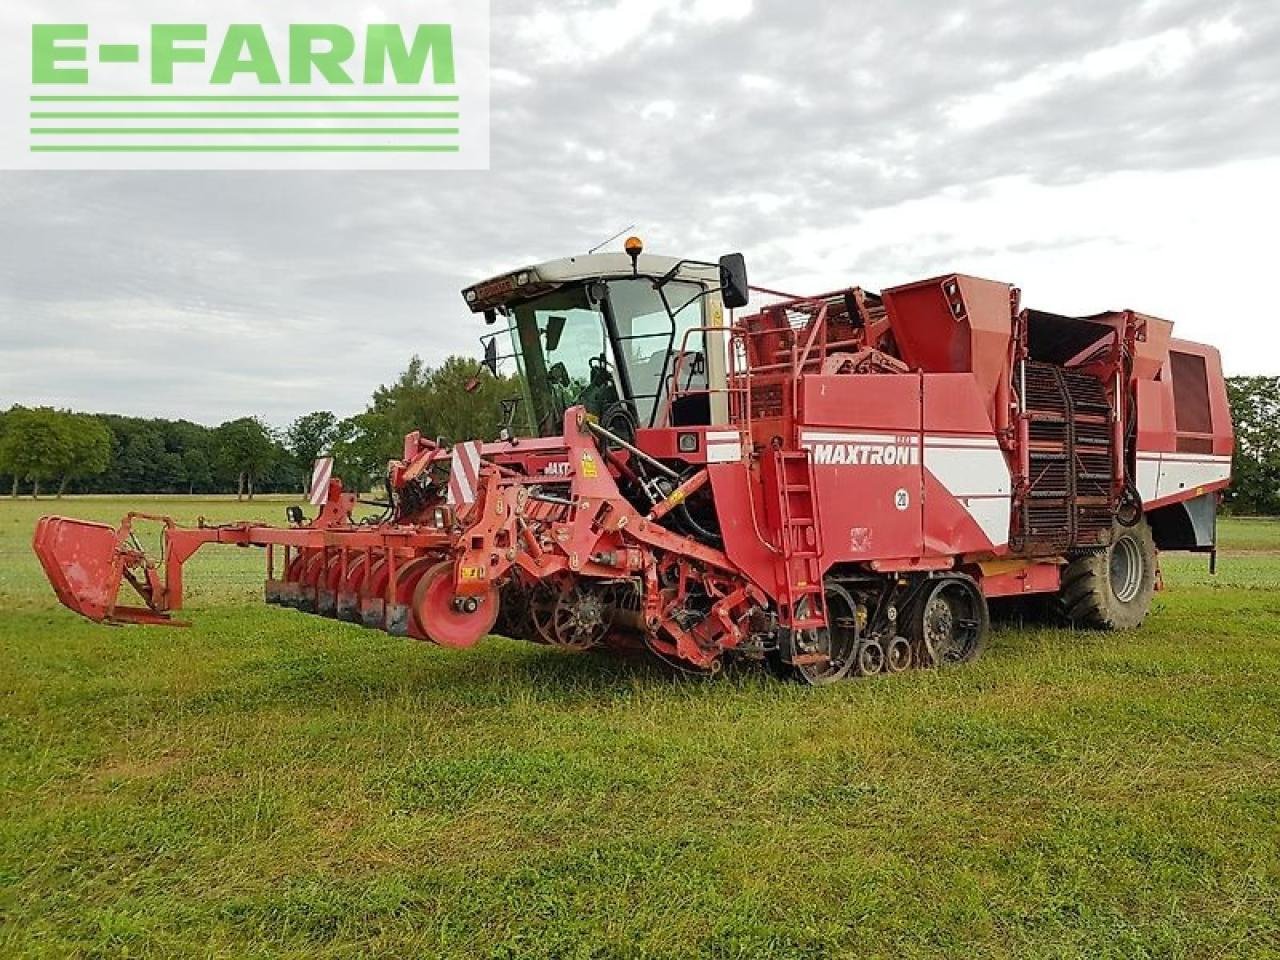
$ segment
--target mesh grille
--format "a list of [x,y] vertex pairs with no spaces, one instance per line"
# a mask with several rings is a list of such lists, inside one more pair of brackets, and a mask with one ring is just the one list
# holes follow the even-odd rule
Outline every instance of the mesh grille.
[[1030,440],[1028,489],[1020,506],[1021,532],[1025,548],[1061,551],[1093,547],[1108,540],[1114,513],[1111,409],[1102,382],[1093,376],[1043,363],[1026,362],[1023,382],[1024,404],[1029,418],[1028,435]]

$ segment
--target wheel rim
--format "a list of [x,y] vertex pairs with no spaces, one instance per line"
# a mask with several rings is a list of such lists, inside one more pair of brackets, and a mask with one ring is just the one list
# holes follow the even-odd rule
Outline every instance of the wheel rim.
[[910,643],[904,638],[899,636],[892,639],[885,652],[885,671],[892,673],[899,673],[909,668],[912,660],[912,651]]
[[418,578],[413,592],[412,611],[418,629],[430,640],[439,645],[459,649],[473,646],[489,633],[496,621],[499,603],[498,590],[492,586],[477,598],[478,603],[473,610],[467,611],[458,608],[454,603],[453,562],[443,560]]
[[937,663],[958,663],[969,659],[975,648],[981,632],[981,622],[976,599],[963,585],[952,583],[937,587],[926,604],[923,617],[924,638]]
[[554,619],[561,592],[558,587],[545,581],[538,581],[529,593],[529,616],[533,630],[528,639],[536,642],[552,645],[555,641],[555,628]]
[[578,651],[587,650],[599,643],[608,628],[605,605],[601,597],[594,592],[577,588],[560,595],[553,613],[553,623],[552,644],[563,649]]
[[1112,548],[1109,563],[1109,575],[1111,588],[1117,600],[1124,604],[1130,602],[1140,593],[1143,571],[1143,558],[1137,544],[1131,537],[1125,536],[1115,542]]
[[868,638],[861,643],[857,652],[857,672],[862,676],[871,676],[879,673],[885,668],[885,652],[883,646],[875,639]]

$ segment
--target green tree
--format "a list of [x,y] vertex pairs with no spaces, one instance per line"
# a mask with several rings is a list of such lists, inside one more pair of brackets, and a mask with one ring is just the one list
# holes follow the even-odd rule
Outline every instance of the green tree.
[[380,484],[385,476],[388,460],[400,456],[403,435],[398,435],[385,415],[368,411],[340,421],[336,426],[332,448],[335,459],[335,469],[347,489],[362,492]]
[[74,459],[74,433],[69,415],[49,408],[13,408],[6,416],[5,430],[0,445],[0,470],[13,476],[11,495],[16,498],[21,480],[31,481],[33,498],[38,497],[41,483],[50,482],[61,476]]
[[1236,440],[1230,501],[1239,512],[1280,514],[1280,376],[1228,377],[1227,386],[1235,432]]
[[[9,422],[9,412],[0,412],[0,451],[4,450],[4,437],[7,423]],[[13,496],[17,497],[17,479],[16,475],[11,478],[8,477],[7,468],[6,464],[0,459],[0,477],[4,477],[10,479],[13,483]]]
[[[432,372],[416,354],[411,359],[408,367],[391,385],[383,385],[376,388],[367,412],[376,414],[384,419],[390,436],[399,431],[401,435],[413,429],[420,429],[424,434],[433,435],[433,429],[429,421],[432,405],[431,400],[430,377]],[[388,454],[394,454],[395,450],[388,450]]]
[[0,416],[0,474],[6,475],[11,481],[11,497],[16,499],[19,495],[21,482],[23,477],[17,444],[9,439],[10,432],[26,413],[25,409],[16,405]]
[[213,463],[213,432],[210,428],[188,421],[177,421],[166,424],[165,437],[166,448],[179,459],[180,465],[177,471],[179,479],[175,490],[192,494],[198,492],[208,492],[214,490]]
[[182,454],[182,463],[187,485],[187,494],[194,494],[197,488],[206,489],[212,485],[213,481],[212,465],[206,451],[202,448],[193,446],[184,450]]
[[467,358],[452,356],[433,372],[430,379],[432,401],[439,433],[454,441],[474,439],[489,440],[496,439],[501,425],[501,400],[518,394],[518,388],[508,378],[496,377],[483,370],[478,371],[475,361]]
[[395,381],[377,388],[366,411],[336,424],[332,445],[339,475],[348,487],[363,490],[382,482],[388,461],[402,456],[404,435],[416,431],[431,439],[443,437],[450,441],[474,439],[495,440],[501,425],[501,400],[520,395],[519,383],[514,378],[496,377],[478,367],[474,360],[458,356],[449,357],[439,368],[431,368],[416,355]]
[[270,467],[277,454],[277,446],[268,428],[257,417],[245,417],[223,423],[215,432],[216,457],[215,462],[225,475],[236,477],[238,499],[253,499],[256,479]]
[[147,421],[136,421],[124,436],[119,457],[119,469],[125,488],[131,492],[158,492],[161,488],[161,477],[158,467],[165,453],[163,435],[155,423]]
[[406,370],[392,384],[379,387],[374,393],[369,411],[385,416],[392,429],[400,435],[416,430],[433,439],[442,436],[452,441],[472,439],[490,440],[495,438],[501,424],[501,400],[519,394],[519,384],[512,378],[496,377],[479,368],[474,360],[458,356],[449,357],[438,369],[429,367],[415,355]]
[[110,464],[112,451],[112,437],[110,431],[94,417],[67,413],[61,413],[58,428],[67,434],[61,447],[63,458],[60,464],[61,478],[57,493],[58,499],[63,496],[69,481],[95,476],[106,471]]
[[287,429],[285,435],[285,444],[303,478],[303,486],[306,490],[312,467],[317,457],[329,452],[336,438],[337,418],[331,411],[316,411],[297,418]]

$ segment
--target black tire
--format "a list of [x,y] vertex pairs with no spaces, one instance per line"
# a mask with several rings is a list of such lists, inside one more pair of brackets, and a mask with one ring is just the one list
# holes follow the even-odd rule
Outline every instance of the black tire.
[[1157,554],[1149,524],[1144,517],[1130,527],[1115,525],[1112,542],[1105,550],[1075,559],[1065,567],[1057,600],[1058,613],[1069,623],[1078,627],[1101,630],[1125,630],[1139,628],[1149,611],[1155,588],[1157,565]]
[[980,656],[989,633],[990,619],[986,599],[975,581],[966,575],[950,575],[926,582],[918,599],[912,605],[907,622],[907,635],[914,648],[916,662],[921,665],[947,665],[971,662]]

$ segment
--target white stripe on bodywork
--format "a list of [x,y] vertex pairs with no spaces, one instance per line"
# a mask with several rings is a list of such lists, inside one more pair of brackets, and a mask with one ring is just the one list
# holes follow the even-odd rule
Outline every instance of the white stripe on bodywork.
[[1202,454],[1179,452],[1145,453],[1139,452],[1139,458],[1157,458],[1163,461],[1171,461],[1205,463],[1230,463],[1232,458],[1227,455]]
[[1140,498],[1145,502],[1155,501],[1160,473],[1160,457],[1149,458],[1140,456],[1137,461],[1137,474],[1136,483]]
[[926,447],[970,447],[999,449],[999,444],[995,437],[952,436],[940,435],[927,435],[924,440]]
[[1139,494],[1145,503],[1176,495],[1190,489],[1229,479],[1231,468],[1231,457],[1223,455],[1139,452],[1137,466],[1138,470],[1137,483]]
[[709,434],[706,450],[706,463],[726,463],[740,461],[742,457],[742,444],[735,434],[732,440],[711,442]]
[[918,443],[921,436],[916,432],[910,431],[897,432],[889,431],[870,433],[812,431],[804,430],[800,436],[800,444],[817,443],[854,443],[881,444],[895,442],[900,438],[908,438],[912,441]]
[[446,502],[450,505],[469,505],[475,501],[476,495],[468,476],[468,466],[474,472],[478,473],[479,455],[478,445],[463,443],[454,446]]
[[1008,542],[1010,524],[1012,480],[1005,457],[996,443],[953,446],[954,438],[945,438],[946,445],[933,443],[936,438],[930,437],[925,442],[924,467],[970,515],[993,545],[1002,545]]

